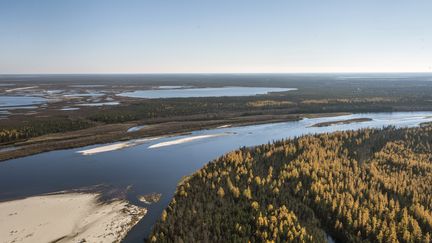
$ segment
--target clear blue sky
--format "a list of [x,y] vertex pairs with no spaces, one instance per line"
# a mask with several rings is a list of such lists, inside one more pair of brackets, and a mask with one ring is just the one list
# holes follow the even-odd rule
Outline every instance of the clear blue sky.
[[412,72],[432,72],[432,0],[300,0],[296,1],[282,0],[130,0],[0,0],[0,73],[110,73],[247,72]]

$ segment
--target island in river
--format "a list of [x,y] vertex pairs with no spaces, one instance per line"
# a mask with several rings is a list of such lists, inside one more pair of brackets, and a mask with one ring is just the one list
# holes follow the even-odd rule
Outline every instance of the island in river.
[[314,127],[323,127],[335,125],[342,124],[348,124],[362,122],[372,121],[372,119],[370,118],[352,118],[354,119],[342,120],[332,121],[317,123],[311,126]]
[[162,194],[160,193],[149,193],[151,194],[142,195],[138,197],[139,200],[144,203],[148,204],[157,203],[160,199],[162,196]]

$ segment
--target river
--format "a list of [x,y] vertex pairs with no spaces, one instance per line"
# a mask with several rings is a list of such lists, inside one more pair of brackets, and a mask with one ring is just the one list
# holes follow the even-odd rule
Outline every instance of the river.
[[[150,231],[152,226],[171,199],[179,180],[184,176],[189,175],[199,169],[209,161],[229,151],[234,150],[242,146],[250,146],[262,144],[274,140],[314,133],[320,133],[371,127],[379,128],[384,126],[393,125],[397,127],[405,127],[416,126],[423,122],[432,121],[432,112],[398,112],[394,113],[366,113],[332,117],[304,119],[299,121],[237,127],[227,127],[208,130],[195,131],[188,135],[133,141],[129,141],[126,146],[116,143],[109,146],[119,150],[99,149],[102,145],[94,145],[81,148],[53,151],[7,161],[0,163],[0,200],[3,201],[23,197],[102,184],[118,188],[131,187],[126,197],[131,203],[148,208],[148,213],[129,233],[124,242],[140,242]],[[371,121],[348,124],[341,124],[324,127],[311,127],[317,123],[350,119],[371,117]],[[138,200],[137,196],[155,192],[163,194],[160,202],[150,205],[144,204]],[[100,151],[97,153],[82,153],[86,151]]]

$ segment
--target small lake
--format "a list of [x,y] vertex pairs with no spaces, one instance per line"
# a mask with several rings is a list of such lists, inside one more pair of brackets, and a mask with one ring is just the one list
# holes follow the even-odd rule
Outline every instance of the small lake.
[[121,103],[119,102],[98,102],[96,103],[90,103],[80,104],[75,104],[78,106],[97,107],[102,106],[111,106],[118,105]]
[[38,105],[46,103],[47,100],[45,98],[32,96],[9,96],[1,95],[0,98],[0,109],[6,110],[11,109],[22,107],[30,107],[34,105]]
[[[183,176],[189,175],[201,168],[209,161],[218,157],[225,153],[243,146],[251,146],[266,143],[270,141],[313,133],[320,133],[371,127],[380,128],[384,126],[393,125],[397,127],[405,127],[416,126],[423,122],[432,121],[432,112],[398,112],[396,113],[365,113],[334,117],[305,119],[299,121],[195,131],[189,135],[168,137],[151,140],[139,140],[136,145],[119,150],[98,153],[91,155],[83,155],[78,151],[93,149],[107,145],[96,145],[80,148],[48,152],[22,158],[0,162],[0,200],[6,200],[45,193],[103,184],[121,188],[131,185],[131,189],[128,193],[128,199],[134,204],[149,208],[148,213],[129,233],[124,242],[141,242],[170,201],[175,190],[178,182]],[[371,118],[371,121],[349,124],[343,124],[324,127],[310,127],[317,123],[343,120],[356,118]],[[162,193],[162,199],[157,203],[150,206],[138,201],[137,196],[153,192]],[[133,140],[128,143],[133,144]]]
[[62,95],[65,97],[95,97],[104,96],[105,94],[97,92],[90,92],[86,93],[74,93]]
[[132,127],[127,130],[127,132],[135,132],[140,130],[145,127],[147,127],[145,125],[142,125],[138,126]]
[[273,92],[285,92],[287,91],[298,90],[294,88],[283,88],[261,87],[234,87],[236,86],[213,88],[178,88],[179,86],[170,86],[166,87],[162,86],[164,88],[149,90],[138,90],[131,92],[127,92],[116,94],[119,96],[135,98],[145,98],[149,99],[164,98],[180,98],[203,97],[213,97],[236,96],[250,96],[267,94]]

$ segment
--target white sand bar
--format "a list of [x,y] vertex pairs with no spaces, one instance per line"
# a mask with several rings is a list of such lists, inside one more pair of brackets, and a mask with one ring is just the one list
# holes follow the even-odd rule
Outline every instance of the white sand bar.
[[218,129],[221,128],[227,128],[232,126],[228,124],[229,125],[222,125],[217,127]]
[[119,143],[108,145],[98,147],[91,149],[78,151],[78,153],[80,153],[83,155],[89,155],[106,152],[117,150],[129,147],[129,144],[126,142],[122,143]]
[[11,92],[24,90],[38,88],[38,86],[30,86],[28,87],[24,87],[16,88],[5,90],[7,92]]
[[149,148],[158,148],[162,147],[176,145],[191,142],[197,140],[208,138],[224,136],[228,134],[225,133],[220,133],[222,134],[217,134],[201,135],[193,136],[182,138],[160,143],[154,144],[148,147]]
[[0,203],[0,242],[93,242],[119,242],[124,238],[126,234],[146,213],[146,209],[132,205],[125,201],[121,200],[116,200],[112,202],[102,204],[97,201],[98,194],[94,193],[67,193],[63,194],[59,194],[36,196],[23,199],[3,202]]
[[91,155],[106,152],[118,150],[143,144],[153,140],[159,139],[162,137],[154,137],[156,138],[151,138],[139,139],[123,142],[115,143],[113,144],[100,146],[90,149],[78,151],[76,152],[85,155]]

